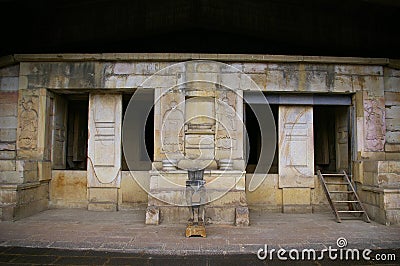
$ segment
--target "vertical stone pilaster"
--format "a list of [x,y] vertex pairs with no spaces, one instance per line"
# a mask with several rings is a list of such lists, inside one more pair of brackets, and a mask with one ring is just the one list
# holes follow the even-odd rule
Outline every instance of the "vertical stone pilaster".
[[365,128],[364,150],[368,152],[384,152],[385,137],[386,133],[385,118],[385,103],[384,98],[373,98],[371,99],[364,99],[364,130]]
[[313,178],[314,174],[314,159],[313,126],[313,108],[310,106],[279,106],[279,187],[314,187],[314,182]]
[[349,140],[348,119],[348,109],[338,109],[336,110],[337,114],[335,120],[335,136],[336,142],[335,140],[336,150],[336,169],[339,171],[345,170],[348,171],[349,160],[348,138]]
[[284,212],[311,212],[310,193],[310,188],[314,188],[314,154],[313,131],[313,108],[310,106],[285,106],[281,105],[279,109],[279,187],[283,189],[283,208]]
[[16,144],[17,150],[17,159],[43,159],[44,143],[44,131],[45,127],[43,119],[45,103],[45,91],[41,90],[19,90],[18,109],[18,117],[17,140]]
[[121,179],[121,136],[122,114],[122,94],[96,94],[94,93],[89,95],[89,129],[87,173],[88,185],[89,210],[117,210],[118,196],[118,191]]
[[51,147],[50,142],[50,113],[52,102],[52,94],[45,89],[26,89],[20,88],[18,92],[18,101],[17,114],[18,122],[16,132],[16,153],[15,168],[10,172],[12,179],[6,184],[0,186],[2,196],[0,200],[2,211],[6,213],[1,218],[7,220],[13,220],[22,218],[43,210],[47,208],[48,204],[48,183],[51,178],[50,163],[50,151]]
[[[23,171],[23,182],[36,182],[42,180],[47,180],[51,179],[49,170],[50,164],[51,140],[50,133],[51,135],[50,128],[51,123],[50,114],[52,109],[53,99],[51,93],[44,89],[36,89],[32,90],[19,90],[18,109],[18,121],[16,145],[17,151],[17,164],[21,166],[19,170]],[[27,168],[22,166],[30,166]]]
[[58,95],[55,95],[54,100],[54,104],[52,112],[52,116],[53,122],[51,126],[52,132],[52,147],[51,151],[52,165],[53,169],[66,169],[66,163],[67,141],[67,100],[62,97]]

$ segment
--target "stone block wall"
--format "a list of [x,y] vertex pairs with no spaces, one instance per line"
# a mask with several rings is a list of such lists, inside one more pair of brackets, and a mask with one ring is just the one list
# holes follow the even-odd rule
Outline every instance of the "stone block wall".
[[[353,179],[356,183],[358,192],[372,218],[386,224],[399,223],[399,209],[400,113],[400,71],[389,67],[390,60],[382,59],[300,57],[294,56],[167,54],[97,54],[89,55],[17,55],[13,58],[17,64],[0,68],[0,190],[2,211],[9,217],[22,217],[24,212],[28,215],[27,207],[30,203],[33,211],[46,208],[45,188],[51,177],[51,139],[48,129],[52,127],[48,116],[51,112],[54,104],[52,93],[64,94],[82,92],[93,94],[133,92],[142,82],[161,69],[186,60],[203,59],[224,62],[243,72],[239,74],[232,72],[229,67],[221,69],[221,82],[231,84],[232,88],[245,91],[254,88],[246,74],[265,92],[307,94],[345,94],[353,96],[353,104],[349,113],[354,114],[354,121],[351,127],[353,132],[352,159]],[[310,177],[307,182],[296,187],[289,183],[289,187],[282,187],[282,178],[278,175],[269,175],[257,190],[246,193],[248,204],[267,211],[282,211],[285,204],[289,206],[303,205],[315,211],[326,209],[327,203],[318,179]],[[125,172],[109,191],[115,208],[132,208],[146,203],[146,194]],[[54,181],[50,187],[50,201],[53,206],[86,206],[89,198],[85,198],[83,176],[77,178],[82,181],[76,196],[68,196],[68,190],[75,180],[66,178],[62,181],[59,173],[53,172]],[[180,77],[167,71],[165,75],[156,77],[152,83],[160,90],[179,84]],[[97,189],[104,186],[92,185],[93,189],[89,197],[98,198]],[[39,198],[29,198],[30,191],[38,192]]]
[[0,68],[0,182],[1,186],[0,193],[0,216],[2,220],[9,215],[10,206],[14,206],[17,200],[17,194],[11,183],[21,183],[22,181],[20,174],[17,170],[16,157],[16,144],[18,120],[17,116],[18,96],[18,87],[19,65]]
[[[16,65],[0,68],[0,216],[2,220],[13,220],[25,217],[47,208],[49,194],[48,189],[49,169],[49,163],[26,155],[20,148],[24,145],[38,145],[36,132],[28,129],[37,129],[38,117],[34,115],[29,116],[29,114],[35,114],[38,102],[32,101],[27,108],[32,107],[34,111],[24,113],[25,106],[22,99],[27,99],[22,96],[20,77],[20,65]],[[21,120],[25,121],[24,125]]]
[[[144,209],[147,207],[148,199],[148,195],[146,191],[149,191],[150,175],[149,171],[122,171],[121,184],[118,195],[118,210]],[[142,188],[136,180],[141,180]]]
[[49,188],[49,206],[56,208],[87,208],[88,203],[87,196],[87,175],[86,171],[79,171],[57,170],[53,170]]
[[387,159],[400,160],[400,71],[388,68],[385,68],[384,87],[385,108],[386,120],[385,119],[386,127],[386,136],[385,150]]
[[[292,206],[308,201],[312,212],[330,212],[331,210],[320,180],[315,174],[313,181],[314,186],[309,193],[300,193],[302,197],[297,198],[295,193],[291,193],[291,199],[287,199],[284,203],[284,192],[282,188],[279,188],[278,181],[278,174],[268,174],[267,176],[261,184],[256,190],[250,192],[248,188],[250,180],[248,177],[246,180],[246,196],[249,207],[250,210],[260,212],[284,212],[283,205],[291,200]],[[342,186],[331,187],[336,191],[345,189]],[[247,177],[252,176],[249,173]],[[295,212],[296,210],[291,211]]]
[[[67,170],[52,170],[52,178],[49,187],[49,206],[53,208],[88,208],[87,181],[87,171]],[[143,183],[149,182],[150,175],[148,171],[136,171],[132,172],[126,171],[122,171],[121,176],[121,185],[117,192],[118,196],[118,210],[146,209],[147,205],[148,196],[145,190],[149,190],[148,183],[146,187],[142,188],[135,180],[135,177],[145,181]]]
[[[384,112],[373,111],[382,117],[382,123],[376,127],[371,131],[382,135],[374,139],[368,137],[368,124],[365,124],[364,138],[360,138],[359,145],[359,160],[354,163],[356,176],[360,185],[359,190],[360,197],[372,219],[385,224],[400,224],[400,198],[399,194],[400,190],[400,71],[389,68],[383,68],[383,89],[380,91],[376,90],[367,90],[362,94],[357,94],[359,102],[364,102],[364,109],[374,109],[370,103],[375,101],[376,110],[381,110]],[[364,112],[364,121],[370,121],[368,112]],[[368,145],[368,142],[375,144],[375,147]]]
[[19,65],[4,68],[0,68],[0,183],[17,183],[21,181],[16,171],[16,142],[18,118],[17,119],[18,87]]

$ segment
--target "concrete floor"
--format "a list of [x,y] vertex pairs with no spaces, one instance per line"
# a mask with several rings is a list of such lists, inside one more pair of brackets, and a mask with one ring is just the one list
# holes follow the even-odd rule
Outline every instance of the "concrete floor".
[[[4,263],[14,265],[21,260],[29,262],[29,254],[37,254],[39,260],[45,253],[49,258],[49,264],[63,264],[61,254],[71,254],[71,252],[80,252],[78,257],[93,255],[95,258],[109,259],[98,263],[91,261],[91,265],[113,264],[111,259],[134,258],[148,262],[157,257],[165,263],[166,258],[173,265],[179,257],[185,262],[189,262],[188,258],[197,258],[199,265],[209,265],[214,263],[208,258],[223,259],[226,263],[230,257],[236,264],[242,260],[245,265],[251,262],[267,263],[258,260],[256,252],[267,244],[269,249],[315,249],[317,252],[330,247],[337,248],[337,238],[344,237],[347,241],[347,249],[370,249],[376,252],[388,252],[393,251],[397,256],[397,264],[400,260],[399,256],[400,244],[400,226],[386,226],[374,222],[366,223],[361,220],[346,220],[341,223],[336,222],[332,213],[297,214],[270,213],[266,214],[252,213],[250,219],[251,223],[250,227],[239,227],[227,225],[207,225],[207,238],[195,237],[185,238],[185,224],[162,224],[158,226],[144,224],[145,211],[93,212],[81,209],[51,209],[15,222],[0,222],[0,257]],[[97,253],[95,257],[94,252],[103,252],[101,256]],[[75,253],[68,256],[73,258]]]

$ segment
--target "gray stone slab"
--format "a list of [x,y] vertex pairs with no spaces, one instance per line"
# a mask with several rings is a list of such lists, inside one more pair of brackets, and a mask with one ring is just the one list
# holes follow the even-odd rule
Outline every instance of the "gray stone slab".
[[[15,222],[0,222],[0,236],[3,236],[0,246],[0,254],[6,249],[14,246],[27,247],[36,247],[41,252],[46,248],[54,248],[58,250],[89,251],[94,252],[98,251],[117,252],[129,254],[167,255],[186,256],[199,254],[213,255],[254,254],[260,248],[267,244],[269,248],[304,248],[321,250],[329,246],[336,247],[337,237],[345,237],[349,248],[393,249],[400,249],[399,237],[400,233],[400,226],[386,226],[374,222],[366,223],[360,220],[347,220],[337,224],[333,219],[331,212],[308,214],[285,214],[279,213],[259,214],[255,215],[250,212],[250,227],[241,227],[221,225],[207,225],[207,238],[186,238],[184,235],[185,225],[162,224],[157,226],[138,226],[144,223],[145,211],[92,212],[82,209],[51,209]],[[138,213],[142,216],[142,220],[133,219]],[[58,255],[54,253],[45,253],[49,255]]]

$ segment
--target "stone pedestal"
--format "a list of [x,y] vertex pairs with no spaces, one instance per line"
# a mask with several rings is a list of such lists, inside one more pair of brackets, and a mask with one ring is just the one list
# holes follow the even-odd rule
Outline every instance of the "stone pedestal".
[[151,225],[158,225],[160,222],[160,209],[157,207],[153,206],[149,206],[146,210],[146,212],[145,223]]
[[[239,171],[205,170],[204,176],[206,191],[206,199],[207,203],[205,209],[206,223],[221,224],[249,225],[249,221],[247,204],[245,192],[245,172]],[[185,192],[185,183],[187,179],[187,171],[177,170],[175,171],[153,171],[151,174],[149,200],[146,215],[146,224],[173,223],[186,223],[190,216],[189,209],[186,205]]]
[[249,209],[246,207],[237,207],[235,211],[235,225],[238,226],[248,226],[249,224]]

